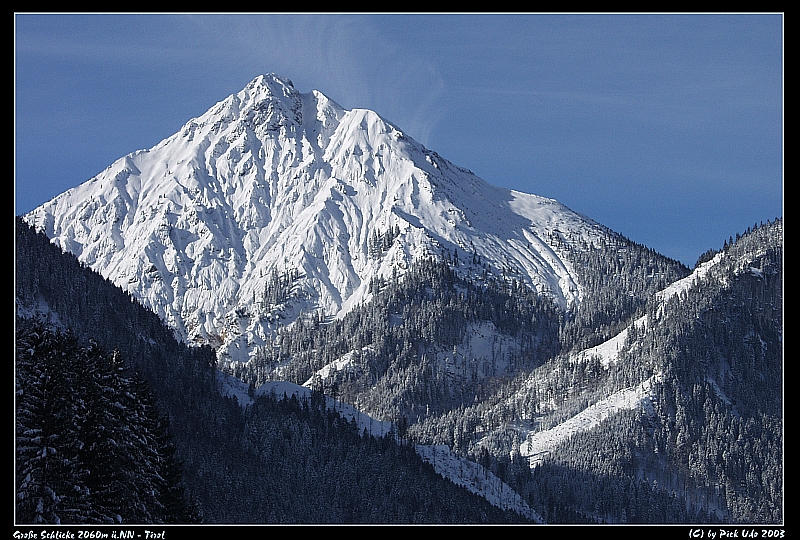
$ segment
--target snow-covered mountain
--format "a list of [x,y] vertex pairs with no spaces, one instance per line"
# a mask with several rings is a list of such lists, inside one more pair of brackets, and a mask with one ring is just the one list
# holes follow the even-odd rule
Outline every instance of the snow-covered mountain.
[[[717,252],[708,250],[693,271],[574,212],[554,200],[495,187],[422,146],[371,110],[346,110],[318,92],[299,93],[287,78],[260,76],[152,148],[128,154],[91,179],[30,212],[23,218],[95,271],[133,295],[161,318],[134,339],[156,346],[148,331],[164,333],[163,320],[188,344],[212,344],[221,362],[215,389],[245,405],[261,394],[322,395],[343,416],[374,435],[394,430],[440,473],[502,508],[512,508],[536,521],[658,522],[726,520],[764,522],[781,517],[782,435],[782,221],[760,225]],[[130,324],[103,320],[126,306],[94,298],[88,287],[63,280],[39,289],[40,273],[17,294],[19,316],[40,314],[107,334]],[[32,250],[17,263],[17,278],[42,271]],[[190,348],[202,366],[213,367],[213,353],[206,348]],[[71,306],[74,296],[94,303]]]
[[370,297],[369,283],[373,278],[401,275],[415,259],[445,252],[478,259],[490,272],[511,274],[567,307],[581,299],[578,272],[558,246],[581,239],[591,241],[608,237],[608,230],[551,199],[495,187],[429,150],[371,110],[343,108],[318,91],[299,93],[290,80],[270,74],[256,77],[244,89],[225,98],[154,147],[125,155],[93,178],[33,210],[23,217],[68,252],[141,300],[190,343],[210,343],[223,359],[246,360],[255,347],[268,341],[277,326],[290,323],[303,313],[323,317],[339,317]]

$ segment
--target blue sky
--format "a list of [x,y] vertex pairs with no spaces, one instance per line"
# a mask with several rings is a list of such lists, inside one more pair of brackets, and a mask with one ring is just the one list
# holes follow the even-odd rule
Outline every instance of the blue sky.
[[553,198],[640,243],[692,266],[700,253],[756,223],[783,215],[783,18],[781,14],[181,14],[15,14],[15,214],[21,214],[97,174],[118,157],[154,145],[261,73],[273,72],[290,78],[302,93],[317,88],[345,108],[371,108],[434,151],[493,184]]

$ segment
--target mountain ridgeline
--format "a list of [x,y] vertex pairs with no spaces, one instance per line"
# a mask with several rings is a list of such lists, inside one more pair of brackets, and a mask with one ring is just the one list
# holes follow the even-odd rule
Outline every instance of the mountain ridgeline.
[[[164,418],[152,432],[175,446],[170,493],[185,509],[168,515],[214,522],[443,522],[525,522],[506,502],[523,501],[526,517],[553,523],[775,523],[783,520],[783,220],[758,224],[701,256],[693,270],[547,198],[494,187],[421,145],[370,110],[345,110],[318,91],[299,93],[287,78],[260,76],[152,148],[124,156],[95,177],[21,217],[17,223],[17,316],[26,320],[39,317],[81,341],[77,348],[98,346],[126,366],[126,378],[146,381]],[[390,427],[390,435],[373,437],[325,406],[331,397]],[[21,347],[18,339],[18,393],[32,395],[39,348]],[[29,516],[44,520],[87,513],[30,513],[37,492],[63,493],[64,486],[17,484]],[[259,390],[277,381],[292,383],[312,398],[273,396]],[[476,488],[477,474],[503,484],[504,503]],[[458,467],[436,455],[445,446]],[[86,420],[76,412],[74,429],[81,433]],[[168,520],[158,503],[149,516]],[[83,479],[68,488],[83,493]],[[102,520],[118,516],[103,509]]]

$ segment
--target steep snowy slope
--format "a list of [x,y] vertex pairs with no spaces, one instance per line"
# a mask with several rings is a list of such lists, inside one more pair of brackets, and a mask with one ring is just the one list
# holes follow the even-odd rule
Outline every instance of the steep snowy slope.
[[267,75],[258,77],[155,146],[122,157],[92,179],[60,195],[23,217],[96,271],[136,296],[172,326],[184,341],[218,346],[221,359],[246,360],[253,347],[268,341],[277,325],[290,323],[303,312],[325,317],[340,316],[369,297],[370,279],[400,273],[416,258],[445,251],[479,255],[494,273],[510,273],[566,306],[581,298],[576,271],[549,239],[601,240],[610,232],[553,200],[490,186],[471,172],[454,165],[419,144],[369,109],[345,110],[319,92],[299,93],[288,79]]

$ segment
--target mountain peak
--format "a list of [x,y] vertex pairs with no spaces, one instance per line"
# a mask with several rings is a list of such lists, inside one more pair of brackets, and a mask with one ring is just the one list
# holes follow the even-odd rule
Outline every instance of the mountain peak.
[[[372,280],[409,267],[414,260],[436,253],[468,253],[486,262],[494,273],[512,275],[565,306],[580,298],[575,272],[548,238],[591,238],[604,234],[597,225],[555,202],[490,186],[478,177],[419,145],[373,111],[342,108],[317,91],[299,93],[289,79],[270,73],[255,77],[241,90],[228,96],[153,148],[131,154],[87,182],[30,212],[25,218],[78,258],[138,297],[189,341],[225,345],[232,357],[241,358],[252,345],[267,341],[279,317],[288,323],[305,311],[339,317],[369,297]],[[274,288],[277,275],[285,285],[279,296],[264,294]]]
[[288,78],[273,73],[262,74],[257,76],[248,83],[243,90],[245,92],[258,92],[262,91],[277,97],[289,95],[297,92],[292,81]]
[[250,129],[260,136],[267,136],[284,128],[292,129],[302,124],[303,97],[295,88],[290,79],[270,73],[255,77],[242,89],[217,103],[202,115],[189,121],[184,127],[183,133],[190,141],[196,139],[195,128],[199,126],[212,126],[211,132],[217,134],[233,131],[238,133]]

